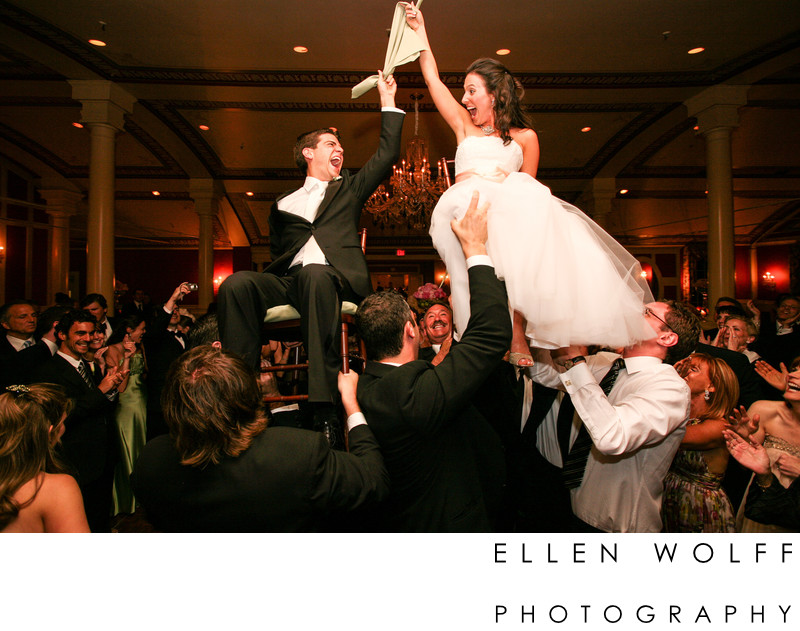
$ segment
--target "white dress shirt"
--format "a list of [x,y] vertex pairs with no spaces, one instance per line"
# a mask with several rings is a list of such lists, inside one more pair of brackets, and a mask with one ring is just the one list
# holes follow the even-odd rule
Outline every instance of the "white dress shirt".
[[660,514],[664,478],[684,435],[689,412],[689,388],[671,365],[664,364],[658,357],[633,357],[625,359],[625,368],[621,370],[613,388],[607,398],[598,384],[618,355],[604,352],[588,357],[586,361],[561,374],[550,366],[537,363],[530,371],[531,377],[543,385],[564,389],[570,394],[577,413],[591,436],[593,444],[581,486],[571,490],[572,510],[579,519],[605,532],[660,532],[662,525]]
[[[15,336],[7,334],[7,340],[17,352],[32,345],[36,340],[32,337],[28,338],[28,340],[24,340]],[[30,339],[31,344],[26,344]]]
[[[307,176],[302,187],[278,201],[278,209],[305,218],[309,223],[313,223],[316,218],[319,207],[322,201],[329,182],[319,180],[311,176]],[[315,237],[312,235],[295,256],[289,267],[300,264],[307,265],[312,263],[321,264],[329,264],[316,241]]]

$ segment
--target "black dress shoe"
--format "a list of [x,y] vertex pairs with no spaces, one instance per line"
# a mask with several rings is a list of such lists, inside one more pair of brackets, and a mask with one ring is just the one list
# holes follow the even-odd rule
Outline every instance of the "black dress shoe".
[[314,413],[314,419],[313,430],[321,432],[324,434],[331,448],[340,450],[344,450],[344,438],[342,430],[341,422],[335,407],[331,406],[319,406]]

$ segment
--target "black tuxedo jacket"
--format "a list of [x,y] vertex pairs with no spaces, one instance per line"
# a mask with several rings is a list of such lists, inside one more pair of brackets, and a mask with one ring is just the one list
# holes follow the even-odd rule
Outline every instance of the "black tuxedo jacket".
[[74,367],[60,355],[56,354],[34,371],[33,383],[51,383],[64,386],[68,397],[74,401],[74,408],[65,421],[65,432],[60,443],[65,460],[75,468],[79,482],[83,485],[100,478],[104,471],[109,454],[109,440],[115,403],[111,402],[97,387],[89,387]]
[[381,447],[392,484],[390,495],[384,505],[385,529],[393,531],[486,531],[491,528],[487,507],[499,494],[504,473],[502,448],[498,437],[471,402],[476,389],[500,361],[511,343],[511,329],[504,286],[488,265],[470,268],[471,317],[465,334],[440,365],[434,367],[427,361],[415,360],[398,367],[369,361],[358,383],[358,400]]
[[48,361],[53,357],[48,346],[44,341],[40,340],[34,345],[20,351],[17,355],[16,360],[23,383],[29,383],[33,373],[42,365]]
[[323,518],[329,513],[353,509],[382,498],[388,491],[388,478],[377,443],[367,425],[360,425],[350,432],[350,453],[331,450],[321,433],[287,427],[269,427],[256,437],[250,447],[236,458],[224,457],[219,464],[202,468],[181,465],[171,436],[161,436],[147,443],[135,466],[131,481],[137,498],[145,508],[148,519],[157,530],[171,532],[230,532],[313,531],[324,527]]
[[271,252],[273,263],[264,271],[280,276],[285,274],[293,258],[309,238],[313,235],[328,261],[348,282],[353,291],[362,298],[373,291],[358,235],[359,218],[364,204],[381,182],[388,176],[400,153],[400,141],[404,114],[385,110],[382,114],[382,124],[379,146],[376,152],[354,177],[346,170],[341,171],[341,179],[329,183],[314,222],[278,209],[278,202],[292,191],[280,196],[273,205],[269,219]]
[[5,329],[0,329],[0,356],[11,356],[16,355],[17,351],[8,340],[7,335]]

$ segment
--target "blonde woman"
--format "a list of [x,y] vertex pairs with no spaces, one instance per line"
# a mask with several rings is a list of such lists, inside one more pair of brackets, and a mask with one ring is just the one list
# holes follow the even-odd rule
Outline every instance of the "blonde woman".
[[682,442],[664,482],[665,488],[662,503],[662,518],[665,532],[735,532],[735,520],[731,503],[721,486],[728,463],[729,455],[722,432],[730,426],[727,421],[739,397],[738,381],[732,370],[723,360],[701,353],[695,353],[687,358],[678,369],[691,389],[690,416]]

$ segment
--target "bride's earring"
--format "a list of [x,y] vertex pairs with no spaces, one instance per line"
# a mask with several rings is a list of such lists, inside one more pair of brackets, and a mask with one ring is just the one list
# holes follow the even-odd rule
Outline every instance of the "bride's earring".
[[705,400],[708,401],[710,400],[711,395],[710,391],[706,388],[705,390],[704,388],[704,395],[703,395]]

